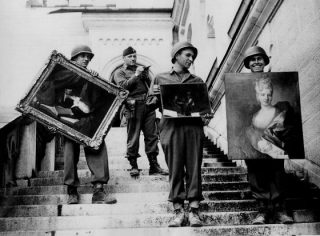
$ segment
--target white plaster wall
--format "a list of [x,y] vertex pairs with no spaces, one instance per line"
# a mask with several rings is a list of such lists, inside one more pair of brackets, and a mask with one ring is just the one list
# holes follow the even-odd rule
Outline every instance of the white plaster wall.
[[36,75],[54,48],[69,57],[71,48],[76,44],[84,42],[88,43],[87,33],[83,29],[79,13],[65,14],[58,14],[48,15],[49,11],[55,9],[35,8],[26,8],[24,0],[17,0],[13,1],[6,1],[1,5],[0,12],[0,50],[1,54],[0,61],[0,107],[5,106],[15,106],[29,88]]
[[150,69],[153,74],[170,70],[171,66],[170,57],[172,38],[172,23],[168,14],[167,16],[154,19],[154,17],[146,16],[142,19],[133,17],[129,20],[120,16],[115,16],[102,19],[91,18],[91,16],[84,16],[84,23],[89,32],[90,41],[92,41],[93,49],[99,53],[93,62],[94,66],[97,67],[103,77],[108,79],[111,73],[116,67],[122,63],[122,51],[129,46],[133,47],[137,50],[138,58],[138,62],[147,65],[151,65]]

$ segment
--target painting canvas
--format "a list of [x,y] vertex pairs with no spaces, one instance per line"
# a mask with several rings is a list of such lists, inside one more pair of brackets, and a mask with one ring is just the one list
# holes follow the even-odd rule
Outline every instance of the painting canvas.
[[207,88],[206,84],[202,83],[192,83],[188,84],[168,84],[160,85],[160,93],[162,108],[163,115],[169,118],[186,118],[199,117],[206,114],[210,114],[211,110],[209,101]]
[[225,78],[225,88],[227,120],[228,155],[230,159],[300,159],[304,158],[304,151],[299,90],[298,72],[268,72],[266,73],[226,73]]
[[63,54],[53,51],[42,69],[33,82],[31,88],[17,106],[17,110],[31,117],[45,125],[50,129],[58,132],[77,142],[97,150],[111,126],[111,123],[116,113],[127,96],[128,92],[96,75],[94,75],[88,70],[67,59]]

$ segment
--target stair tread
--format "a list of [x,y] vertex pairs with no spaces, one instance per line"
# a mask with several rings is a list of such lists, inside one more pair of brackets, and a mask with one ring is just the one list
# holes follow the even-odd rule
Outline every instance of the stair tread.
[[[76,227],[79,229],[91,229],[116,228],[123,227],[121,228],[143,227],[163,227],[168,225],[168,223],[173,216],[173,214],[141,214],[119,215],[108,216],[110,215],[89,216],[76,216],[42,217],[16,217],[0,218],[0,231],[9,230],[18,230],[22,228],[26,230],[33,230],[35,227],[40,230],[63,230],[72,229]],[[248,225],[258,212],[254,211],[247,211],[245,212],[212,212],[208,213],[204,212],[202,215],[204,225],[220,226],[233,225]]]
[[[200,228],[185,227],[175,228],[162,227],[146,228],[124,228],[102,229],[97,229],[83,230],[79,229],[71,230],[54,230],[55,235],[63,236],[78,235],[76,236],[89,235],[102,236],[106,235],[119,236],[127,235],[134,236],[148,235],[161,236],[171,236],[182,235],[186,236],[205,235],[227,236],[236,235],[242,235],[261,236],[263,231],[263,236],[279,235],[277,236],[298,235],[314,235],[319,233],[320,223],[319,222],[313,223],[296,223],[292,225],[275,224],[255,225],[218,226],[204,226]],[[51,232],[43,231],[14,231],[5,233],[6,236],[34,236],[51,235]]]

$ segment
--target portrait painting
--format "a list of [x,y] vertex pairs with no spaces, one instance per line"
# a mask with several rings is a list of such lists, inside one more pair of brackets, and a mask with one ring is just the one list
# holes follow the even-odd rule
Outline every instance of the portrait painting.
[[226,73],[225,78],[225,86],[227,121],[228,155],[230,159],[304,159],[304,151],[300,100],[298,74],[297,72],[268,72],[266,73]]
[[122,103],[127,96],[128,92],[113,84],[103,79],[97,75],[69,60],[63,54],[53,51],[45,65],[40,71],[27,94],[19,103],[16,108],[20,112],[31,117],[45,125],[52,131],[60,133],[77,142],[94,149],[98,149],[109,129],[110,129],[112,120],[119,109]]
[[211,110],[209,102],[208,93],[206,84],[202,83],[191,83],[189,84],[166,84],[160,85],[160,93],[163,115],[168,118],[185,118],[200,117],[201,115],[210,114]]

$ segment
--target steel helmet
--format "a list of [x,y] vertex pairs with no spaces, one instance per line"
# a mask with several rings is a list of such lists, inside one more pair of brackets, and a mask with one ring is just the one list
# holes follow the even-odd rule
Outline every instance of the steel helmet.
[[186,41],[182,42],[179,42],[174,45],[171,52],[171,62],[174,63],[175,61],[175,55],[180,51],[183,49],[189,48],[193,50],[194,54],[194,59],[196,59],[198,52],[197,48],[196,48],[190,43]]
[[267,65],[268,65],[270,60],[265,51],[262,47],[256,46],[252,46],[245,51],[244,56],[244,64],[246,68],[250,69],[249,66],[249,60],[251,56],[257,55],[261,55],[263,57],[266,64]]
[[85,45],[79,45],[74,48],[73,49],[71,53],[71,60],[78,55],[82,53],[87,53],[87,54],[91,55],[91,59],[93,58],[94,54],[92,52],[91,48],[89,46]]

